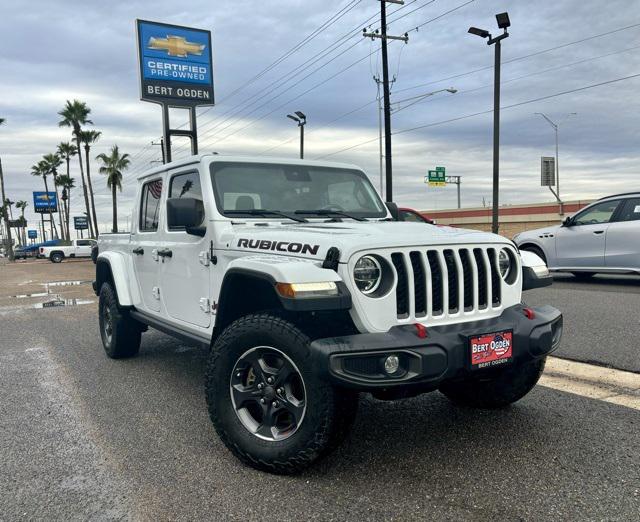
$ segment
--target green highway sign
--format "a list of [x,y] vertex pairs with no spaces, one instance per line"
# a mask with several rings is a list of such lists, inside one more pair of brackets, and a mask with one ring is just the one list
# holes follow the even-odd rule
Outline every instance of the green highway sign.
[[444,167],[436,167],[436,170],[429,170],[427,178],[424,180],[431,186],[436,186],[440,187],[442,186],[446,186],[446,175]]

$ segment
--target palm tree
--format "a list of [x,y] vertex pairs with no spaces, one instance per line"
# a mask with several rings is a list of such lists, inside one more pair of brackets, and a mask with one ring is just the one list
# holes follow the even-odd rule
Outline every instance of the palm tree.
[[[5,206],[6,195],[5,194],[3,173],[2,169],[1,160],[0,163],[0,201],[3,205],[0,205],[0,209],[2,209],[2,216],[6,230],[7,238],[6,247],[9,260],[13,261],[13,251],[11,231],[9,225],[8,220],[9,218]],[[0,126],[4,124],[6,120],[4,118],[0,118]]]
[[84,130],[80,132],[80,139],[84,145],[86,161],[86,170],[88,186],[92,210],[92,217],[94,225],[94,229],[96,232],[96,237],[98,234],[98,230],[94,196],[90,174],[90,164],[89,157],[90,147],[97,142],[101,135],[101,131],[89,130]]
[[[57,113],[63,118],[59,123],[59,127],[67,126],[72,128],[72,133],[76,142],[76,146],[79,152],[81,147],[80,142],[81,125],[94,124],[88,117],[91,110],[85,103],[74,99],[73,102],[67,100],[65,105],[62,110]],[[87,216],[91,216],[87,187],[85,180],[82,157],[82,154],[78,153],[79,163]],[[91,236],[95,238],[92,220],[89,218],[90,232]]]
[[[73,144],[68,142],[61,142],[57,148],[57,153],[60,158],[66,163],[66,177],[70,176],[70,161],[72,157],[76,155],[78,151],[77,147]],[[66,233],[66,239],[70,241],[69,218],[67,213],[67,209],[65,209],[65,213]],[[60,184],[63,188],[64,190],[64,185]]]
[[[62,159],[55,153],[51,154],[47,154],[43,156],[43,160],[45,161],[54,180],[54,189],[56,194],[56,198],[57,206],[60,207],[60,200],[58,192],[58,186],[57,181],[58,173],[58,169],[62,164]],[[64,225],[62,213],[60,212],[60,208],[58,208],[60,228],[60,232],[64,238]]]
[[11,220],[13,220],[12,207],[15,203],[15,201],[11,201],[9,198],[5,198],[5,206],[8,207],[9,215]]
[[112,190],[113,218],[112,232],[117,233],[118,229],[117,224],[117,211],[116,188],[122,190],[121,181],[122,183],[122,171],[126,170],[130,163],[129,154],[120,154],[117,144],[113,146],[109,155],[102,153],[95,158],[103,163],[99,170],[100,174],[107,174],[107,186]]
[[28,206],[28,202],[23,200],[21,200],[16,202],[15,207],[21,210],[22,232],[22,244],[26,246],[26,234],[25,215],[25,211]]
[[[51,168],[44,159],[31,167],[31,174],[38,177],[42,177],[44,182],[45,188],[45,194],[49,194],[48,187],[47,177],[51,172]],[[51,212],[49,212],[51,232],[51,237],[54,238],[54,231],[53,229],[55,225]]]
[[75,180],[68,175],[59,175],[57,181],[59,186],[61,186],[63,190],[63,205],[65,208],[66,222],[67,240],[70,240],[70,203],[71,189],[75,187]]

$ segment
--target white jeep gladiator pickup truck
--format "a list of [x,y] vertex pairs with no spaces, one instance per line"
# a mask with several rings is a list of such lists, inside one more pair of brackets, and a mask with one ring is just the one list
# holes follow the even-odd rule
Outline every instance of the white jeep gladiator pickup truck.
[[210,348],[205,389],[210,418],[222,441],[238,458],[256,468],[276,473],[296,473],[340,443],[354,418],[360,391],[382,399],[399,399],[438,389],[456,404],[482,408],[503,407],[522,398],[534,387],[544,368],[545,357],[558,346],[562,333],[562,314],[551,306],[528,307],[521,302],[521,290],[551,284],[545,263],[532,253],[521,253],[509,239],[483,232],[397,221],[397,206],[383,203],[363,171],[351,165],[301,160],[271,160],[203,155],[165,165],[140,176],[130,233],[100,235],[94,289],[99,298],[99,329],[106,354],[113,359],[134,356],[139,350],[141,335],[149,326],[188,341]]
[[38,257],[48,259],[54,263],[60,263],[66,258],[78,258],[91,257],[91,251],[93,246],[96,245],[96,241],[91,239],[73,239],[70,246],[65,246],[59,245],[39,248]]

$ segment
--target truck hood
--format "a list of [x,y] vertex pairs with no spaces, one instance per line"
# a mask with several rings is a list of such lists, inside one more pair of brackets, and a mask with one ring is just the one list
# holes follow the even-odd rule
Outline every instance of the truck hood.
[[282,223],[264,222],[259,225],[253,224],[233,224],[219,237],[219,248],[318,259],[324,259],[329,248],[336,247],[341,251],[340,261],[345,263],[354,253],[389,248],[476,244],[508,244],[510,240],[494,234],[480,231],[448,227],[442,227],[419,223],[382,221],[362,222],[352,222],[347,221],[332,223],[321,222],[299,223]]

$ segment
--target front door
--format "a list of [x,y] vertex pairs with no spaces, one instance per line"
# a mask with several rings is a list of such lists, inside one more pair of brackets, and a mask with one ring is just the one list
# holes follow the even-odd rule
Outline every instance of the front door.
[[135,227],[136,233],[132,235],[132,249],[131,254],[142,303],[142,307],[149,311],[160,312],[159,261],[158,251],[159,247],[159,224],[161,217],[161,202],[163,183],[163,179],[159,178],[145,182],[142,188],[138,214],[138,222]]
[[[212,309],[210,275],[212,268],[209,261],[209,240],[205,237],[188,234],[183,227],[172,227],[166,221],[162,246],[164,254],[161,258],[161,287],[163,302],[170,317],[179,321],[206,328],[211,324]],[[191,198],[203,201],[199,172],[195,169],[187,171],[175,171],[169,175],[167,198]],[[206,223],[206,215],[202,222]]]
[[605,255],[605,265],[610,268],[632,269],[640,272],[640,198],[630,198],[624,200],[619,211],[610,224],[607,233]]
[[613,200],[594,204],[576,215],[569,226],[562,226],[556,233],[557,268],[593,268],[605,267],[605,247],[607,230],[611,219],[619,204],[620,200]]

